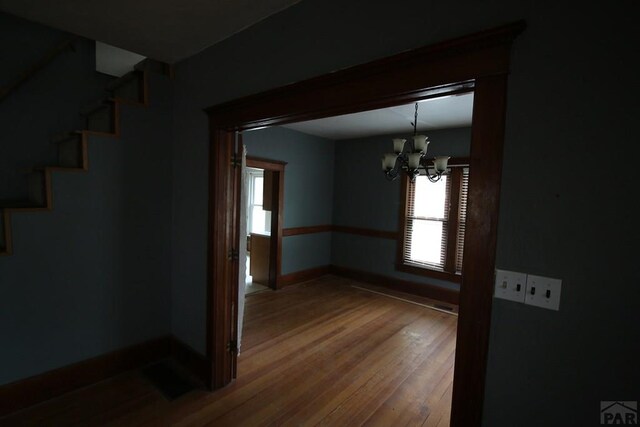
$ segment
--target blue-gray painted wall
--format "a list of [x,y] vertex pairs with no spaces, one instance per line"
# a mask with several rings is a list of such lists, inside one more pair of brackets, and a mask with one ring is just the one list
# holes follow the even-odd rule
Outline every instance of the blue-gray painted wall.
[[[342,226],[359,227],[385,231],[397,231],[399,224],[400,192],[400,180],[389,182],[381,171],[380,160],[384,153],[393,152],[392,138],[403,137],[410,140],[411,135],[388,135],[337,141],[336,144],[333,224]],[[332,244],[332,264],[342,266],[420,283],[427,283],[452,289],[459,289],[459,285],[450,282],[396,271],[396,242],[392,240],[334,232]],[[428,156],[447,155],[454,157],[468,157],[471,138],[470,127],[423,132],[429,137]]]
[[89,173],[53,173],[53,210],[49,212],[17,213],[12,215],[13,255],[0,258],[0,384],[14,381],[170,333],[171,228],[171,153],[172,83],[167,77],[152,75],[150,79],[150,108],[125,105],[121,107],[121,138],[90,136],[89,141]]
[[[26,198],[27,190],[26,171],[34,167],[50,164],[56,160],[56,148],[50,139],[57,133],[81,129],[83,122],[79,112],[82,107],[106,94],[104,85],[113,78],[95,71],[95,41],[79,38],[74,44],[75,51],[64,51],[45,67],[39,71],[0,102],[0,126],[2,130],[0,144],[0,200]],[[22,73],[37,62],[70,34],[24,20],[4,13],[0,13],[0,56],[2,64],[0,68],[0,85],[5,86],[10,84]]]
[[[493,305],[485,395],[484,426],[597,425],[599,401],[615,396],[636,401],[640,372],[635,368],[640,338],[638,309],[640,273],[633,267],[636,254],[638,208],[627,203],[629,192],[639,181],[632,167],[624,167],[635,150],[637,103],[634,87],[640,70],[633,57],[638,38],[634,2],[557,2],[465,1],[433,2],[401,0],[392,3],[327,0],[306,0],[178,64],[173,165],[175,202],[173,213],[173,318],[174,332],[198,349],[204,349],[206,266],[208,122],[201,108],[415,48],[525,18],[528,28],[514,43],[509,80],[502,188],[498,229],[497,267],[563,279],[560,312],[553,312],[496,299]],[[595,172],[606,160],[620,166],[605,177]],[[622,90],[612,90],[611,82],[625,82]]]
[[[191,141],[182,146],[174,146],[174,159],[179,159],[193,165],[193,177],[187,170],[174,170],[174,220],[173,249],[174,253],[172,299],[172,333],[201,353],[205,354],[206,308],[206,288],[201,286],[206,279],[206,235],[198,234],[206,220],[207,207],[201,198],[194,198],[194,188],[185,191],[181,186],[188,180],[195,179],[200,181],[197,191],[206,191],[199,196],[207,198],[206,189],[200,180],[206,179],[207,163],[202,161],[206,153],[201,144]],[[284,228],[332,224],[333,210],[335,141],[313,136],[285,128],[277,127],[243,133],[243,142],[247,148],[247,155],[286,162],[284,189]],[[331,261],[331,232],[284,237],[282,244],[282,275],[311,268],[329,265]],[[176,123],[180,123],[183,118],[180,92],[176,92]],[[182,208],[189,204],[194,204],[195,208],[187,211]],[[181,219],[179,227],[174,226]]]
[[[284,198],[284,228],[332,224],[334,182],[334,155],[335,141],[313,136],[285,128],[277,127],[244,133],[243,140],[247,148],[247,155],[288,162],[285,167]],[[318,234],[283,237],[282,250],[282,275],[315,267],[329,265],[331,261],[331,233],[318,233]]]
[[[2,382],[30,375],[164,332],[168,326],[181,339],[204,353],[205,338],[208,124],[202,108],[410,49],[526,18],[528,28],[514,43],[509,86],[497,254],[498,267],[564,279],[559,313],[498,300],[493,305],[484,415],[485,426],[596,425],[600,400],[637,400],[640,313],[637,309],[640,275],[635,268],[638,207],[627,200],[639,181],[629,162],[635,152],[637,105],[635,85],[640,69],[634,55],[637,39],[635,3],[629,1],[580,3],[488,2],[463,1],[437,2],[402,0],[391,3],[326,0],[306,0],[178,64],[174,109],[174,135],[170,150],[140,166],[149,144],[168,147],[170,115],[148,120],[153,141],[147,141],[136,155],[112,155],[119,162],[138,167],[131,175],[114,168],[105,153],[88,175],[56,177],[56,210],[51,214],[27,214],[13,221],[16,248],[40,265],[35,269],[16,256],[0,260],[2,359]],[[161,193],[131,194],[128,187],[162,169]],[[158,243],[154,260],[121,230],[140,230],[136,235]],[[59,196],[58,186],[72,187],[84,177],[96,186],[74,189],[71,196]],[[121,149],[110,140],[91,151]],[[90,267],[75,275],[76,261],[88,260]],[[616,165],[609,174],[596,173],[605,162]],[[86,202],[82,225],[72,215]],[[88,239],[86,230],[92,226],[96,234]],[[611,82],[624,86],[612,91]],[[139,269],[129,260],[138,258]],[[152,236],[147,226],[159,230]],[[56,348],[60,339],[67,347]],[[43,235],[52,245],[42,244]]]
[[306,134],[301,132],[281,127],[275,127],[243,133],[243,141],[247,149],[247,156],[252,156],[287,162],[285,169],[284,193],[285,191],[284,228],[331,224],[332,220],[334,183],[333,173],[335,141]]

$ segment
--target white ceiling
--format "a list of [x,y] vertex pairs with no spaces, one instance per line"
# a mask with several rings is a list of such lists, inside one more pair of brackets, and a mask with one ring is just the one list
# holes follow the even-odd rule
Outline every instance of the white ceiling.
[[[414,119],[415,104],[411,104],[315,120],[284,125],[284,127],[296,130],[301,132],[334,140],[348,139],[390,134],[411,134],[413,130],[412,123]],[[472,121],[473,92],[467,94],[430,99],[419,102],[418,111],[418,131],[422,131],[470,126]]]
[[301,0],[93,0],[0,0],[0,10],[59,29],[125,49],[158,60],[172,63],[190,56],[296,3]]

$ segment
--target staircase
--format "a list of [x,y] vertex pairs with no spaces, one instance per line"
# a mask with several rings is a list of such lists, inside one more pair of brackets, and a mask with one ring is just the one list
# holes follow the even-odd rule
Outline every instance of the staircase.
[[0,257],[13,254],[11,217],[24,212],[47,212],[53,210],[52,178],[58,173],[75,173],[89,171],[88,145],[91,135],[116,138],[120,137],[120,105],[125,104],[146,107],[148,103],[148,73],[153,72],[170,75],[171,71],[169,65],[146,59],[135,66],[134,70],[108,83],[106,88],[107,96],[84,108],[80,113],[84,119],[84,129],[55,135],[52,140],[57,150],[57,164],[39,167],[35,167],[27,173],[28,195],[25,199],[15,200],[0,200]]

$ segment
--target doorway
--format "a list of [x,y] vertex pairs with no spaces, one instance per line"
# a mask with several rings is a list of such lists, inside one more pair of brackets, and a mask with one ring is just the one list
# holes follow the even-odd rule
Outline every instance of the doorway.
[[246,239],[248,256],[246,268],[252,284],[247,281],[247,289],[249,293],[270,288],[274,290],[278,289],[281,272],[283,215],[284,207],[284,173],[286,162],[247,156],[246,163],[247,167],[246,178],[244,183],[248,199],[246,220],[247,228],[247,236],[241,236],[241,239]]
[[244,130],[416,102],[444,91],[450,91],[460,82],[474,81],[475,87],[470,165],[475,174],[469,184],[469,198],[464,263],[465,276],[460,291],[460,313],[457,332],[451,426],[473,426],[481,424],[493,288],[506,102],[507,81],[511,43],[524,28],[524,22],[512,24],[430,46],[217,106],[208,109],[211,127],[209,271],[207,355],[211,364],[211,374],[208,383],[212,388],[224,386],[234,378],[237,356],[231,351],[237,314],[235,308],[238,264],[227,256],[239,243],[240,237],[235,226],[239,221],[236,193],[238,188],[238,175],[231,166],[237,149],[236,132]]
[[265,171],[262,169],[246,167],[244,184],[246,189],[247,205],[246,219],[247,227],[247,249],[245,291],[245,295],[269,289],[269,270],[271,223],[271,208],[267,205],[265,197]]

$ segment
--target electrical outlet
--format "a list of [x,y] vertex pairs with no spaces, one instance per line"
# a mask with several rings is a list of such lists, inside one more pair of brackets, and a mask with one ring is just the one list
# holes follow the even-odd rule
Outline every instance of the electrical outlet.
[[515,272],[503,270],[496,270],[495,279],[494,297],[522,303],[525,298],[525,291],[527,279],[527,275],[524,273]]
[[550,278],[540,276],[528,275],[527,280],[526,293],[524,302],[528,305],[531,305],[553,310],[559,310],[561,287],[562,280],[558,279]]

